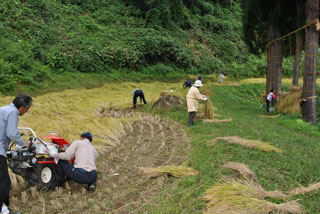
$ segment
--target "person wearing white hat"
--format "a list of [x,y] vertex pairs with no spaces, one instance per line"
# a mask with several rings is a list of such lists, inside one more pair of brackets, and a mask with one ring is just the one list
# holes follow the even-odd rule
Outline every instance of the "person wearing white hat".
[[187,106],[189,114],[189,118],[188,123],[189,126],[193,126],[194,124],[193,122],[196,115],[196,113],[198,110],[198,100],[202,100],[206,101],[207,99],[207,97],[206,96],[201,94],[199,90],[199,89],[202,85],[202,84],[201,80],[196,80],[195,83],[189,90],[186,97],[187,101]]

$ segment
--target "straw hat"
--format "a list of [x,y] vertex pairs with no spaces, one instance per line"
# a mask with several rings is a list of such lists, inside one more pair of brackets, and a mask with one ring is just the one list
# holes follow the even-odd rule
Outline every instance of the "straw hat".
[[201,80],[196,80],[194,86],[197,87],[201,87],[202,85],[202,84]]

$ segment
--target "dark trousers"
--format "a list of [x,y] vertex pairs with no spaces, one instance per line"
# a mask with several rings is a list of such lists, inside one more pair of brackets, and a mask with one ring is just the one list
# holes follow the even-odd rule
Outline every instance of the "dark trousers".
[[86,170],[79,168],[75,168],[67,161],[63,160],[59,160],[57,168],[57,173],[59,181],[64,181],[65,179],[65,175],[69,177],[72,180],[80,184],[91,184],[96,182],[97,178],[97,174],[95,170],[88,172]]
[[144,103],[144,104],[148,104],[147,103],[145,99],[144,94],[142,90],[136,90],[133,97],[133,105],[135,109],[136,107],[137,100],[138,96],[140,99],[140,103],[142,99]]
[[268,114],[270,111],[270,101],[266,99],[266,110]]
[[3,204],[3,203],[9,206],[9,201],[10,187],[11,183],[10,178],[8,172],[7,160],[5,156],[0,155],[0,211]]
[[195,110],[194,112],[189,112],[189,122],[192,122],[192,124],[194,120],[196,115],[196,114]]

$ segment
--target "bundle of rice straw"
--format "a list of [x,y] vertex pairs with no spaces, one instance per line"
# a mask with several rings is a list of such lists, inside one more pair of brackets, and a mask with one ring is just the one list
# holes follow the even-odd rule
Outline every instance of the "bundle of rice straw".
[[290,190],[288,194],[291,195],[296,195],[303,194],[303,195],[310,192],[315,190],[319,190],[320,188],[320,184],[319,182],[317,183],[312,184],[307,187],[299,187],[291,190],[291,192]]
[[302,87],[291,86],[291,87],[289,92],[283,92],[279,94],[279,99],[275,105],[275,107],[276,111],[281,113],[288,114],[297,113],[301,113],[300,104],[302,93]]
[[272,198],[285,199],[288,197],[282,193],[278,191],[266,191],[260,186],[249,182],[243,183],[233,181],[230,182],[218,184],[212,187],[205,192],[204,198],[207,202],[207,207],[206,214],[226,214],[224,213],[233,214],[264,214],[272,212],[286,213],[299,214],[304,213],[304,211],[299,203],[292,201],[285,203],[278,204],[270,202],[263,199],[268,198]]
[[280,149],[268,143],[263,142],[255,140],[249,140],[245,139],[235,136],[231,136],[227,137],[217,137],[210,142],[215,143],[221,140],[226,141],[231,144],[238,144],[243,146],[260,150],[268,152],[272,151],[275,152],[280,153],[284,152]]
[[11,169],[8,169],[9,176],[11,181],[12,189],[12,191],[18,193],[22,191],[26,186],[26,182],[24,180],[21,176],[16,174],[11,171]]
[[198,173],[199,172],[189,167],[183,166],[162,166],[164,167],[155,168],[151,168],[139,167],[139,168],[146,177],[150,178],[159,177],[165,175],[171,175],[175,177],[180,177],[186,175],[197,175]]
[[210,94],[209,90],[206,90],[205,93],[206,97],[208,98],[206,102],[205,103],[204,113],[206,118],[209,119],[213,119],[213,106],[211,101],[210,100]]
[[206,123],[212,123],[210,122],[217,123],[230,123],[232,120],[232,118],[228,118],[230,119],[221,119],[223,120],[215,119],[203,119],[202,121]]
[[249,179],[255,179],[256,177],[255,173],[251,171],[249,167],[244,164],[238,162],[234,162],[230,161],[228,162],[227,162],[221,167],[232,169],[239,172],[240,174]]

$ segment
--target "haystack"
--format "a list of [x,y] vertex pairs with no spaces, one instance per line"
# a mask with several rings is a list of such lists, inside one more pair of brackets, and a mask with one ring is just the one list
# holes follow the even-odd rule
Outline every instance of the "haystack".
[[291,86],[290,91],[288,92],[281,92],[279,95],[279,99],[275,105],[275,107],[276,111],[282,113],[286,114],[301,113],[300,104],[302,93],[302,87]]
[[204,198],[207,202],[207,209],[205,213],[210,214],[226,214],[224,213],[233,214],[262,214],[274,212],[285,213],[299,214],[304,212],[300,204],[295,201],[291,201],[286,203],[276,204],[263,199],[268,198],[276,198],[284,200],[288,197],[282,193],[278,191],[266,191],[260,186],[251,182],[241,183],[234,181],[230,182],[218,184],[212,187],[205,192]]
[[243,146],[260,150],[268,152],[273,151],[273,152],[282,153],[282,150],[268,143],[263,142],[255,140],[249,140],[245,139],[235,136],[231,136],[227,137],[217,137],[210,142],[215,143],[221,140],[226,141],[231,144],[238,144]]
[[174,95],[171,95],[164,92],[161,92],[160,97],[157,101],[153,104],[152,109],[157,108],[167,108],[176,105],[181,105],[185,104],[184,100]]
[[183,166],[162,166],[164,167],[154,168],[149,168],[141,167],[139,168],[146,177],[151,178],[159,177],[165,175],[170,175],[174,177],[180,177],[186,175],[197,175],[198,173],[199,172],[189,167]]

